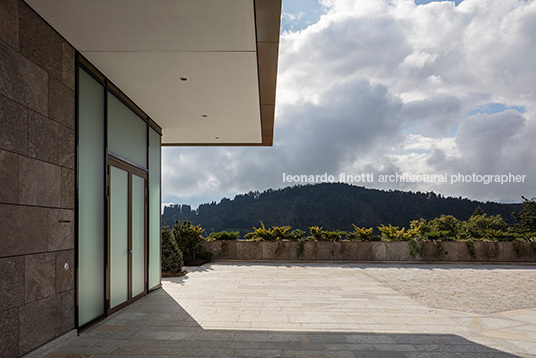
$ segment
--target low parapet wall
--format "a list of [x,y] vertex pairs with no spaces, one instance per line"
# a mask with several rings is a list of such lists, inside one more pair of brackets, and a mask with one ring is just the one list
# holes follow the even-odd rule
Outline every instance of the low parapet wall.
[[222,241],[204,242],[204,249],[213,254],[213,259],[224,260],[254,261],[259,260],[290,261],[311,261],[320,260],[324,261],[383,262],[419,262],[536,262],[536,244],[528,242],[484,242],[480,241],[460,242],[377,242],[346,242],[306,241],[302,242],[292,241],[261,241],[257,242],[247,241]]

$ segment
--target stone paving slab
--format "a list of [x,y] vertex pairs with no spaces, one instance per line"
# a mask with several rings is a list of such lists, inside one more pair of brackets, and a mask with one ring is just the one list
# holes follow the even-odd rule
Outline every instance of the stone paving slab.
[[435,308],[487,314],[496,312],[509,311],[536,307],[536,266],[532,265],[521,266],[517,265],[451,265],[447,264],[423,265],[373,265],[358,265],[365,274],[421,303]]
[[[163,280],[163,287],[83,333],[75,339],[51,352],[47,357],[259,357],[476,357],[519,357],[536,358],[536,305],[526,306],[534,300],[532,288],[524,288],[518,283],[508,286],[519,291],[505,307],[513,308],[499,311],[500,302],[496,302],[485,311],[486,303],[498,297],[495,291],[486,295],[485,285],[481,282],[473,299],[473,309],[456,310],[446,304],[437,309],[437,300],[459,300],[452,305],[460,305],[462,299],[455,295],[445,296],[438,288],[447,286],[448,280],[460,280],[467,269],[469,278],[462,280],[469,284],[478,281],[478,273],[496,280],[482,279],[491,290],[501,286],[500,279],[517,280],[512,273],[525,278],[528,284],[536,271],[534,266],[504,266],[434,265],[387,265],[341,264],[214,263],[197,268],[190,268],[187,276]],[[428,284],[434,294],[409,295],[403,288],[413,284],[412,292],[426,291]],[[434,279],[443,280],[434,286]]]

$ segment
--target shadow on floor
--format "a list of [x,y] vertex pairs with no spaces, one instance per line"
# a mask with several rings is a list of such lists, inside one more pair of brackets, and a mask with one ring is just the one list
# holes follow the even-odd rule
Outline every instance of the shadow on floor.
[[74,340],[45,356],[49,358],[98,357],[277,357],[287,358],[336,357],[385,357],[390,358],[461,357],[504,358],[517,356],[475,343],[457,335],[443,334],[356,333],[358,332],[264,331],[232,329],[209,330],[202,328],[164,289],[159,289],[131,306],[111,316],[101,323],[87,330]]

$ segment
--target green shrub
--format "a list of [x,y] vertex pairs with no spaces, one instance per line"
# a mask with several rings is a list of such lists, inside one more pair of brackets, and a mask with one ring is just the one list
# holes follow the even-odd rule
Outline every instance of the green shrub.
[[404,227],[401,229],[397,226],[393,226],[391,224],[387,225],[382,225],[378,227],[381,233],[382,240],[387,241],[407,241],[412,238],[411,233],[406,232]]
[[172,233],[180,250],[182,251],[184,258],[185,265],[200,265],[211,260],[211,254],[202,250],[202,244],[204,240],[202,234],[205,231],[198,225],[196,226],[192,225],[190,221],[185,221],[181,223],[178,219],[173,226]]
[[239,232],[232,232],[223,231],[219,232],[214,232],[210,233],[207,239],[208,241],[225,240],[237,240],[239,236]]
[[440,217],[429,221],[428,223],[429,231],[426,236],[431,239],[454,240],[462,238],[462,222],[453,216],[451,215],[441,215]]
[[266,229],[263,222],[261,220],[261,227],[257,228],[253,227],[254,231],[249,233],[244,236],[244,238],[250,241],[261,241],[265,240],[268,241],[272,241],[273,239],[273,230],[271,229]]
[[161,233],[161,248],[162,272],[164,276],[172,276],[180,274],[182,272],[183,264],[183,255],[181,251],[178,246],[176,241],[172,234],[172,230],[164,229]]
[[429,223],[423,218],[419,218],[421,219],[411,221],[410,224],[410,228],[409,232],[411,233],[414,238],[424,238],[431,230]]
[[313,226],[309,228],[311,236],[315,241],[322,240],[322,233],[323,235],[322,227],[314,226]]
[[372,234],[373,232],[373,228],[368,228],[368,229],[355,226],[357,225],[352,224],[354,228],[354,231],[352,232],[347,233],[348,238],[351,240],[373,241],[374,241],[374,238]]
[[315,241],[331,241],[333,242],[340,241],[346,238],[346,232],[338,230],[330,231],[326,231],[321,228],[323,227],[313,226],[309,228],[311,236],[309,238]]
[[465,222],[462,223],[462,228],[466,237],[477,239],[494,240],[501,240],[505,238],[509,235],[507,232],[507,225],[499,215],[493,216],[487,216],[479,206],[474,214]]
[[244,238],[250,241],[272,241],[290,239],[291,235],[289,232],[291,228],[290,226],[273,226],[272,228],[266,229],[264,224],[261,220],[261,227],[257,228],[253,227],[254,231],[249,233],[244,236]]
[[292,240],[297,240],[297,241],[305,239],[305,231],[298,229],[294,229],[289,235],[289,239]]
[[291,237],[289,232],[291,228],[290,226],[273,226],[272,228],[273,236],[274,240],[287,240]]
[[333,242],[345,240],[348,234],[344,231],[339,230],[335,230],[333,231],[324,231],[323,234],[323,239],[326,241],[331,241]]

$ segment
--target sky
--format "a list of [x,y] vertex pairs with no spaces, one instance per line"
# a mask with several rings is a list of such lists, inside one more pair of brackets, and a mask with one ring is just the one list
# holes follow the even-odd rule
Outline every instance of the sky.
[[[536,0],[470,0],[442,1],[418,0],[283,0],[274,137],[274,147],[180,147],[163,149],[163,204],[173,203],[197,205],[246,192],[296,185],[283,180],[283,175],[333,175],[337,182],[341,173],[362,179],[357,185],[373,188],[434,192],[449,196],[460,196],[483,201],[520,202],[522,197],[536,197],[536,23]],[[370,174],[373,180],[365,181],[364,174]]]

